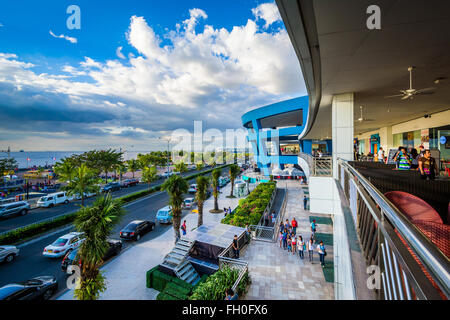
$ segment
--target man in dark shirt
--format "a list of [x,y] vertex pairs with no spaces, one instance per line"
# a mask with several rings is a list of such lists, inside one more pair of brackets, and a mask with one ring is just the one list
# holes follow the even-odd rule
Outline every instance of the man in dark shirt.
[[439,175],[439,172],[436,161],[432,156],[431,158],[431,154],[430,150],[425,150],[424,155],[424,156],[419,159],[419,167],[420,175],[421,179],[425,179],[434,180],[436,175]]
[[234,254],[234,258],[237,259],[239,259],[239,246],[237,238],[237,235],[234,235],[234,237],[232,245],[233,250]]

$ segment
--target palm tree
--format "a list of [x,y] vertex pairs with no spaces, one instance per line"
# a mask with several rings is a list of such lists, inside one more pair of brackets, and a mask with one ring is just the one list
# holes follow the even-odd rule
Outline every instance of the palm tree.
[[200,176],[196,178],[197,190],[195,197],[196,201],[197,201],[198,211],[198,227],[202,225],[203,223],[203,208],[204,202],[207,198],[207,190],[209,186],[209,178],[205,176]]
[[203,168],[204,164],[203,166],[203,163],[197,163],[196,166],[196,170],[199,171]]
[[69,192],[67,193],[72,195],[79,194],[81,197],[81,205],[84,206],[85,194],[90,193],[96,193],[100,190],[98,185],[99,179],[95,171],[87,167],[87,165],[83,163],[80,167],[76,168],[73,172],[73,176],[69,183],[65,188]]
[[218,205],[219,186],[219,182],[218,180],[221,174],[221,169],[214,169],[212,172],[212,184],[214,200],[214,209],[210,210],[211,213],[219,213],[223,211],[224,210],[219,210]]
[[81,277],[80,282],[77,286],[74,293],[75,298],[79,300],[94,300],[98,299],[100,293],[106,290],[106,286],[105,279],[99,269],[103,262],[103,258],[108,248],[107,239],[112,231],[114,226],[117,224],[124,213],[120,200],[114,200],[109,194],[98,198],[91,207],[82,207],[78,212],[74,222],[75,228],[80,232],[84,232],[85,238],[78,252],[78,256],[82,262],[82,266],[80,272]]
[[55,173],[59,176],[59,180],[66,181],[71,181],[75,170],[75,165],[71,158],[66,158],[61,161],[63,162],[57,162],[55,166]]
[[138,160],[136,159],[131,159],[127,161],[128,169],[128,170],[132,172],[132,176],[134,180],[135,174],[135,172],[139,169],[140,165]]
[[175,165],[175,171],[180,172],[180,173],[187,172],[188,170],[187,166],[184,162],[180,162],[176,164]]
[[148,186],[150,192],[150,187],[151,183],[157,180],[157,171],[156,166],[152,166],[150,167],[144,167],[142,173],[142,182],[148,183]]
[[180,176],[174,175],[168,179],[161,185],[161,189],[166,191],[168,194],[170,199],[169,202],[172,208],[173,218],[173,225],[175,237],[175,244],[180,237],[180,230],[181,219],[183,200],[183,196],[188,190],[188,185],[187,181]]
[[233,164],[229,166],[229,171],[231,186],[231,190],[229,198],[234,198],[233,192],[234,190],[234,183],[236,178],[239,174],[240,173],[240,169],[238,165],[234,164]]

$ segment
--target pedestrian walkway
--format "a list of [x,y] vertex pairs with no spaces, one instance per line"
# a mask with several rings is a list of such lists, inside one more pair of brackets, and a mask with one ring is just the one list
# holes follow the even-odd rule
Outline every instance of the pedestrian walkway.
[[[159,292],[155,290],[146,287],[146,272],[162,262],[165,255],[169,253],[174,245],[174,239],[173,228],[169,228],[166,232],[155,238],[148,241],[138,243],[132,246],[101,268],[107,282],[107,290],[101,294],[100,300],[155,300]],[[229,207],[233,210],[238,204],[240,198],[225,198],[230,194],[231,186],[230,182],[227,186],[221,189],[218,200],[219,208]],[[214,207],[214,198],[210,197],[204,204],[204,223],[213,222],[220,222],[224,215],[223,213],[213,214],[208,211]],[[190,213],[181,219],[186,221],[188,233],[197,226],[198,214],[194,213]],[[57,300],[73,300],[73,290],[69,290],[60,296]]]
[[[324,235],[324,242],[327,252],[325,271],[320,265],[319,256],[315,250],[313,263],[309,263],[306,251],[304,260],[300,260],[298,253],[289,253],[279,247],[279,242],[271,243],[259,241],[252,241],[245,252],[241,255],[241,259],[249,262],[249,272],[252,282],[244,299],[267,300],[330,300],[334,298],[334,289],[332,276],[333,264],[332,266],[333,256],[332,244],[328,242],[333,233],[333,227],[329,224],[330,220],[321,218],[329,218],[331,215],[313,214],[303,208],[303,195],[309,193],[304,193],[299,182],[295,181],[283,181],[279,183],[282,188],[286,184],[288,191],[288,195],[284,219],[291,221],[294,216],[298,222],[297,235],[302,235],[305,242],[311,237],[310,222],[310,216],[318,217],[322,219],[316,219],[317,226],[316,239],[320,241],[319,236]],[[324,275],[327,275],[327,280]]]

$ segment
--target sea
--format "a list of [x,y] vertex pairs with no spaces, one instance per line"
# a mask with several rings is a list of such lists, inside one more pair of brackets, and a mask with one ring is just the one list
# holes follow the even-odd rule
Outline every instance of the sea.
[[[22,152],[10,152],[10,157],[15,159],[18,163],[19,169],[23,169],[42,166],[53,166],[57,162],[64,158],[69,157],[74,154],[80,154],[85,153],[82,151],[26,151]],[[123,160],[136,159],[139,153],[148,153],[148,151],[126,151],[123,155]],[[0,153],[0,159],[4,158],[8,158],[8,153]]]

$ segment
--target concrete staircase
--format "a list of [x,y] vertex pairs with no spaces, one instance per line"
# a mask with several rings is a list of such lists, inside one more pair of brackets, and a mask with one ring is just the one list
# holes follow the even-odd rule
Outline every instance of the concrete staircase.
[[170,253],[166,255],[162,264],[161,265],[173,271],[177,276],[179,278],[191,284],[191,285],[195,285],[200,279],[200,277],[190,262],[186,258],[188,254],[194,243],[190,240],[181,238],[177,243]]

